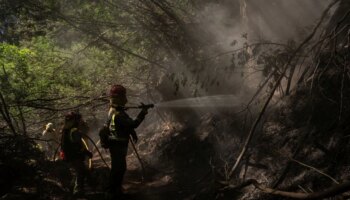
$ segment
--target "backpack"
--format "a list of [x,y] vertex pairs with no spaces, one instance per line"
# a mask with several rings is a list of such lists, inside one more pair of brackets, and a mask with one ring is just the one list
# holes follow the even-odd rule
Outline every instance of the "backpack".
[[64,160],[69,160],[74,159],[78,157],[79,157],[79,149],[76,145],[72,143],[72,134],[73,132],[78,130],[77,128],[73,128],[68,130],[63,130],[62,133],[61,145],[61,149],[64,154]]
[[109,148],[110,144],[109,139],[110,134],[111,136],[110,131],[108,126],[103,126],[99,131],[100,142],[102,147],[106,149]]

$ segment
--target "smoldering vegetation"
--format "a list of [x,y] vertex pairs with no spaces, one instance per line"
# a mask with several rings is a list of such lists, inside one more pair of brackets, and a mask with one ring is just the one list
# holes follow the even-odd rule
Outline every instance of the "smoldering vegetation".
[[[137,1],[46,2],[42,1],[16,3],[29,11],[23,13],[7,1],[1,1],[20,23],[10,23],[6,15],[2,16],[1,34],[6,35],[14,34],[19,37],[18,48],[27,48],[35,53],[28,55],[31,63],[20,57],[24,62],[18,63],[4,59],[4,69],[2,75],[1,98],[1,140],[8,151],[1,152],[7,159],[1,159],[1,165],[14,182],[9,188],[4,187],[5,199],[31,196],[37,198],[69,198],[71,174],[63,162],[45,158],[45,152],[38,146],[42,124],[51,121],[55,122],[56,130],[60,129],[63,114],[70,110],[79,110],[90,128],[89,135],[95,142],[103,158],[109,163],[108,151],[103,150],[98,142],[98,130],[106,122],[108,105],[108,88],[111,83],[123,83],[128,89],[129,105],[137,105],[141,102],[156,104],[138,131],[140,142],[136,145],[144,165],[143,170],[130,146],[128,158],[129,171],[126,176],[125,186],[134,199],[249,199],[322,198],[347,198],[348,171],[348,91],[349,79],[348,72],[349,4],[343,0],[331,6],[332,1],[308,0],[291,0],[156,1],[141,0]],[[100,198],[106,184],[108,169],[102,161],[99,153],[94,149],[93,167],[94,186],[89,186],[89,199]],[[9,77],[15,65],[26,66],[34,85],[39,85],[40,89],[22,83],[24,75]],[[18,152],[31,152],[26,158],[14,156]],[[35,68],[40,64],[31,64],[37,60],[50,67]],[[42,83],[46,81],[37,77],[49,78],[53,85]],[[33,171],[19,174],[16,169],[27,169]],[[137,110],[128,110],[132,117],[137,115]],[[36,30],[41,28],[45,34],[35,35]],[[34,70],[43,70],[42,74],[30,74]],[[10,53],[1,48],[2,57]],[[326,192],[335,187],[337,193]],[[46,185],[50,186],[45,189],[39,186]],[[36,180],[32,185],[29,180]]]

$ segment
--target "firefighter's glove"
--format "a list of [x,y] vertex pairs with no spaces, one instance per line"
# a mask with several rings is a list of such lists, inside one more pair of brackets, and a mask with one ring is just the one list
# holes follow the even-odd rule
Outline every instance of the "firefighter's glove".
[[148,108],[142,108],[141,113],[144,117],[145,116],[148,114]]
[[148,109],[151,107],[147,107],[144,103],[141,103],[141,107],[142,107],[140,114],[142,114],[144,116],[148,114]]
[[143,121],[145,117],[148,113],[148,108],[144,107],[144,109],[143,107],[137,117],[138,119],[142,121],[142,119]]
[[146,116],[148,112],[147,113],[147,109],[142,109],[140,113],[138,114],[137,119],[140,123],[141,122],[145,119],[145,115]]

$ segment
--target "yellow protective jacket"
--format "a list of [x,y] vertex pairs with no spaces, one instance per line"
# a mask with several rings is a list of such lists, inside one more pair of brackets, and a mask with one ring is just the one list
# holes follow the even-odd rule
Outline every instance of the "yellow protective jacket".
[[123,142],[128,142],[130,134],[134,138],[132,139],[137,139],[137,137],[136,133],[134,129],[138,127],[141,123],[144,120],[145,116],[144,112],[140,112],[136,119],[134,119],[130,118],[128,114],[126,113],[124,109],[119,108],[112,108],[109,113],[109,123],[110,139],[112,143],[116,141]]
[[79,130],[78,128],[74,127],[70,129],[62,129],[61,150],[64,152],[65,158],[68,161],[77,159],[81,159],[83,160],[85,156],[85,154],[87,150],[82,140],[82,134]]

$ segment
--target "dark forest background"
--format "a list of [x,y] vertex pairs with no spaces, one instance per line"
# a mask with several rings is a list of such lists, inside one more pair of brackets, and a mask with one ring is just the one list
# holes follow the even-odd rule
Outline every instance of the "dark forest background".
[[[129,105],[137,105],[141,102],[157,104],[138,131],[140,140],[137,147],[145,164],[146,182],[135,184],[142,170],[131,150],[128,159],[130,171],[126,181],[130,192],[136,195],[134,199],[282,199],[290,198],[307,199],[345,199],[349,196],[350,182],[349,140],[350,136],[350,70],[349,66],[350,22],[350,0],[263,0],[175,0],[87,0],[0,0],[0,181],[1,199],[67,199],[69,195],[69,172],[64,163],[47,157],[43,148],[41,134],[46,123],[53,122],[58,135],[62,124],[64,114],[70,111],[79,111],[90,128],[89,135],[96,143],[99,139],[97,132],[107,118],[108,104],[108,90],[111,84],[123,84],[128,90]],[[189,105],[179,108],[165,105],[168,101],[211,96],[235,95],[237,99],[230,108],[223,108],[211,101],[204,107]],[[93,173],[97,180],[89,199],[98,199],[103,187],[103,181],[107,168],[100,161],[99,155],[95,151]],[[108,159],[108,154],[101,149],[103,155]]]

